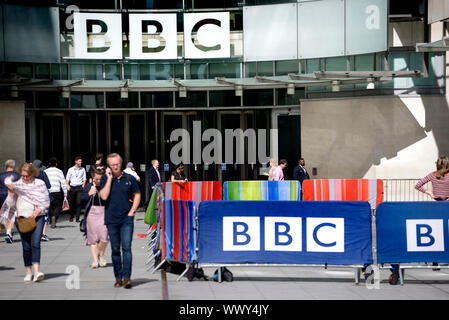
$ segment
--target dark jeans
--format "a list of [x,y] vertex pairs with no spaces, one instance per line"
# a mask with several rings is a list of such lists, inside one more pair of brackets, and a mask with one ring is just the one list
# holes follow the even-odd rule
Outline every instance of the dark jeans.
[[[21,239],[23,250],[23,258],[25,267],[29,267],[33,264],[39,264],[41,255],[41,238],[44,226],[45,216],[38,216],[36,219],[36,227],[33,232],[23,233],[19,232]],[[17,222],[16,222],[16,227],[19,231]]]
[[132,253],[131,249],[132,245],[132,239],[134,228],[134,217],[126,217],[126,220],[120,224],[111,224],[107,225],[108,232],[110,240],[112,255],[111,254],[114,270],[114,274],[116,279],[131,278],[132,262]]
[[75,215],[77,220],[78,220],[80,216],[81,208],[81,197],[83,190],[84,189],[80,186],[76,187],[71,187],[69,192],[68,193],[68,198],[70,209],[70,217],[72,220]]
[[55,193],[51,193],[53,200],[50,205],[49,213],[50,217],[56,217],[56,219],[58,218],[62,209],[63,199],[63,193],[61,192],[53,192]]

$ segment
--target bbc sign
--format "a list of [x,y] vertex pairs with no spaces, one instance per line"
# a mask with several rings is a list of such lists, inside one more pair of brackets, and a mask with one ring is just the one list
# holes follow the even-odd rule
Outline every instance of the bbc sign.
[[426,262],[449,262],[449,202],[426,201],[424,202],[386,202],[379,205],[376,211],[376,223],[378,250],[378,263]]
[[[122,59],[122,27],[121,14],[87,13],[74,12],[74,33],[75,59]],[[177,59],[177,14],[129,14],[129,37],[130,59]],[[230,27],[229,12],[216,12],[214,13],[184,13],[184,58],[230,58]],[[193,33],[196,33],[197,41],[194,40]]]
[[372,264],[371,213],[369,203],[360,201],[284,201],[280,200],[268,201],[224,201],[204,201],[200,203],[198,211],[199,230],[198,235],[198,262],[203,263],[250,263],[293,264]]

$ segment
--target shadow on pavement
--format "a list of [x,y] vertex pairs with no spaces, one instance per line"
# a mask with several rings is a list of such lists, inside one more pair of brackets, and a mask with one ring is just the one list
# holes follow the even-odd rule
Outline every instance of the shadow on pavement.
[[264,281],[271,282],[269,281],[276,282],[336,282],[343,283],[348,282],[346,283],[355,282],[354,278],[313,278],[309,277],[305,278],[301,277],[259,277],[253,276],[255,277],[233,277],[234,281]]
[[131,278],[131,282],[132,281],[134,287],[138,287],[137,286],[145,284],[151,282],[157,282],[157,280],[153,279],[149,279],[141,278],[135,279]]
[[15,268],[13,267],[0,266],[0,271],[2,271],[15,270]]
[[54,279],[55,278],[62,277],[66,277],[70,275],[71,274],[63,273],[45,273],[45,278],[44,280]]

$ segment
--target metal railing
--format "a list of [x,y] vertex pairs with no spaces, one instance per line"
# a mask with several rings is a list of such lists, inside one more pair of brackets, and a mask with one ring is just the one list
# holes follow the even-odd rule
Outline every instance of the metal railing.
[[[384,197],[383,202],[394,201],[429,201],[433,200],[427,195],[415,189],[415,185],[421,180],[419,179],[383,179],[383,183]],[[431,183],[427,183],[424,187],[427,191],[432,191],[432,187]]]

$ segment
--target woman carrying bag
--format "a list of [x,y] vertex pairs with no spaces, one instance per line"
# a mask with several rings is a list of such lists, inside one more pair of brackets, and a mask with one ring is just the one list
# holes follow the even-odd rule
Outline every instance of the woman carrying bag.
[[[80,228],[82,232],[85,232],[86,238],[86,245],[91,247],[90,248],[93,260],[91,267],[95,269],[99,266],[104,267],[107,265],[104,254],[109,241],[107,229],[104,223],[105,205],[104,201],[101,200],[97,189],[100,185],[100,181],[105,171],[102,169],[98,169],[94,168],[92,173],[93,183],[87,183],[84,188],[81,200],[87,202],[84,215],[84,221],[81,221]],[[81,227],[85,222],[85,228]]]
[[[44,273],[39,271],[41,252],[41,248],[40,243],[45,221],[45,212],[48,208],[50,204],[49,194],[44,181],[37,179],[38,171],[29,163],[23,163],[18,170],[22,178],[13,183],[8,185],[9,190],[16,198],[15,206],[16,210],[16,226],[19,231],[22,243],[23,251],[23,259],[26,270],[25,283],[32,280],[36,282],[44,279]],[[34,279],[32,276],[32,270],[34,273]]]

